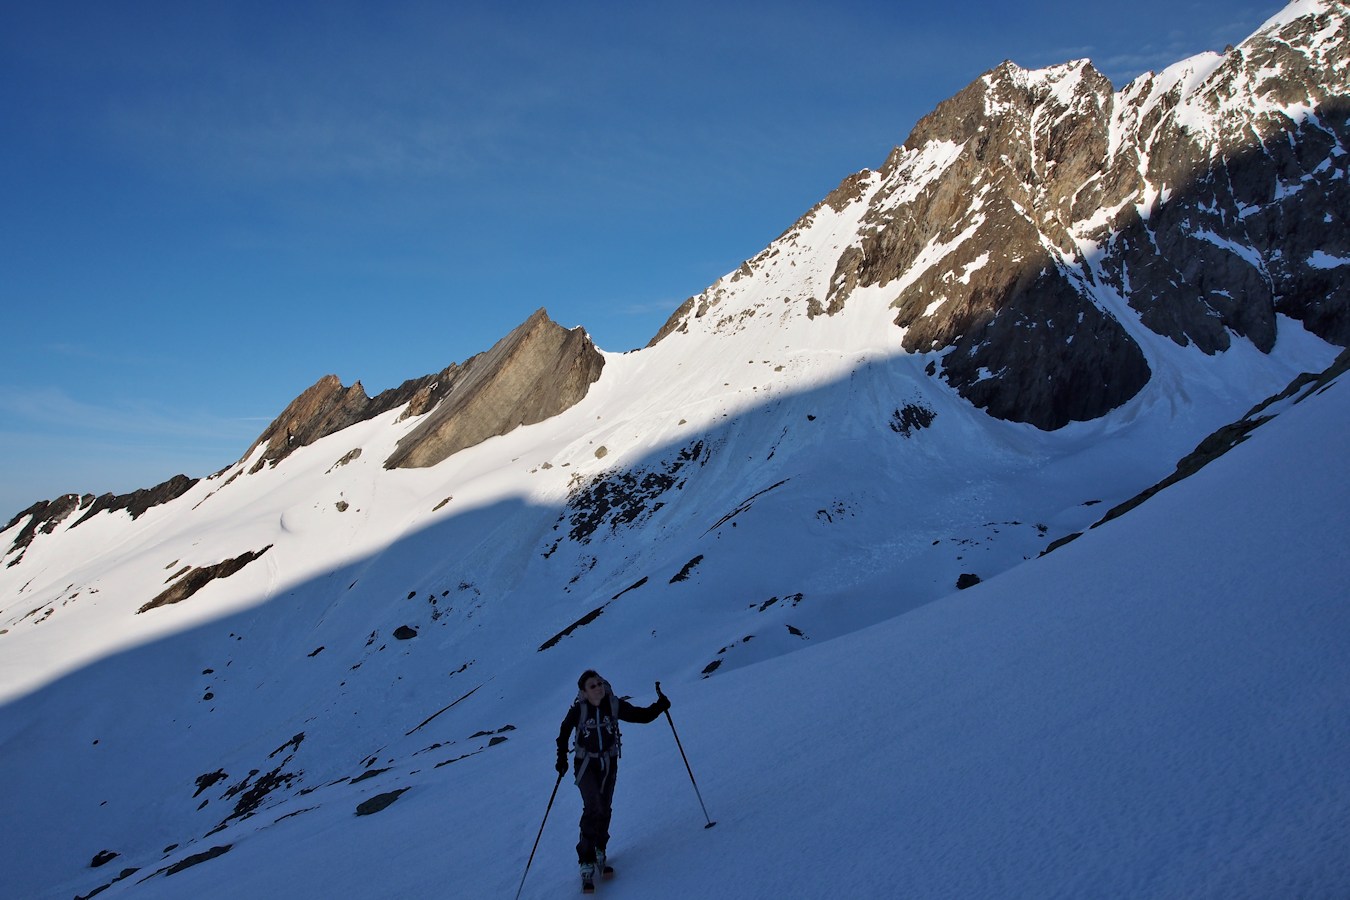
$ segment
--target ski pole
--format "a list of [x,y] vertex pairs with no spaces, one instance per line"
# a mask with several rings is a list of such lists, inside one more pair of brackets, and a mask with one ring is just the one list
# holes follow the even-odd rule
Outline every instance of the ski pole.
[[547,819],[563,777],[563,773],[559,773],[551,794],[546,811],[524,872],[516,896],[516,900],[519,900],[527,876],[544,829]]
[[[693,786],[707,823],[705,829],[711,828],[717,823],[709,817],[691,768],[672,720],[668,707],[665,711],[665,715],[670,726]],[[656,685],[656,691],[661,697],[660,681]]]

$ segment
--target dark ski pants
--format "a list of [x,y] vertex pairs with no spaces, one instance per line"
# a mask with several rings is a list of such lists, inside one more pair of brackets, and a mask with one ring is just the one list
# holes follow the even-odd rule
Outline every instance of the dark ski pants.
[[583,809],[580,821],[580,838],[577,846],[578,862],[582,863],[595,862],[597,849],[603,851],[607,848],[612,810],[612,802],[617,774],[617,759],[608,759],[608,766],[602,765],[602,760],[590,759],[576,784],[582,796]]

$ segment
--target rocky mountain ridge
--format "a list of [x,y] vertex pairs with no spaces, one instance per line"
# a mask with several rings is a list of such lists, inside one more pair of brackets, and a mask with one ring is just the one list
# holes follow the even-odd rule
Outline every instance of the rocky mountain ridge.
[[[928,355],[941,377],[971,403],[1000,418],[1050,429],[1098,417],[1132,399],[1151,378],[1150,357],[1135,322],[1179,346],[1221,353],[1238,337],[1270,353],[1283,315],[1332,343],[1350,344],[1350,283],[1337,272],[1350,263],[1348,160],[1350,141],[1350,14],[1342,2],[1303,0],[1225,55],[1205,54],[1140,78],[1119,92],[1086,59],[1032,73],[1006,61],[925,116],[879,171],[854,174],[766,251],[680,308],[657,336],[659,341],[716,312],[715,331],[754,313],[744,281],[769,281],[809,316],[838,314],[860,289],[876,288],[893,308],[905,351]],[[784,276],[778,261],[806,248],[838,259],[826,284]],[[833,230],[834,245],[823,248],[806,235]]]
[[[998,418],[1051,430],[1100,417],[1135,398],[1152,377],[1159,353],[1148,335],[1214,355],[1241,338],[1269,354],[1279,336],[1281,316],[1334,344],[1350,344],[1350,236],[1343,211],[1350,208],[1350,70],[1347,5],[1333,0],[1297,0],[1245,42],[1220,54],[1204,54],[1136,80],[1119,92],[1085,59],[1034,72],[1005,61],[924,117],[879,170],[853,174],[763,252],[677,309],[647,347],[689,332],[736,333],[765,307],[763,295],[780,297],[788,317],[834,318],[852,304],[884,302],[891,307],[899,345],[964,399]],[[541,309],[487,352],[369,398],[359,382],[349,387],[328,375],[300,394],[245,452],[253,473],[328,435],[406,405],[401,418],[426,417],[386,461],[387,467],[428,466],[516,426],[544,421],[575,405],[600,376],[605,359],[580,329],[564,331]],[[195,481],[180,475],[157,487],[122,496],[66,495],[19,512],[4,529],[26,522],[13,546],[20,549],[78,511],[129,510],[174,499]]]
[[572,406],[603,370],[603,359],[582,328],[566,330],[552,321],[542,307],[488,350],[436,373],[411,380],[369,399],[360,382],[346,388],[335,375],[327,375],[299,395],[259,437],[242,458],[254,457],[254,450],[264,447],[250,471],[276,464],[298,448],[393,409],[404,407],[399,421],[432,413],[386,462],[388,468],[432,465],[463,449],[522,425],[540,422]]
[[[487,351],[434,374],[411,379],[370,399],[360,382],[345,387],[335,375],[327,375],[298,395],[252,444],[241,459],[251,460],[247,475],[278,464],[297,449],[395,409],[402,409],[399,421],[429,415],[386,461],[386,468],[432,466],[456,452],[523,425],[544,421],[575,404],[599,376],[605,361],[582,328],[562,329],[541,309]],[[71,527],[102,511],[127,510],[133,520],[148,508],[178,498],[198,480],[179,475],[160,485],[126,495],[66,495],[51,501],[41,501],[20,512],[1,531],[27,519],[10,548],[21,553],[38,533],[50,533],[76,511],[85,512]],[[8,561],[15,565],[22,555]]]

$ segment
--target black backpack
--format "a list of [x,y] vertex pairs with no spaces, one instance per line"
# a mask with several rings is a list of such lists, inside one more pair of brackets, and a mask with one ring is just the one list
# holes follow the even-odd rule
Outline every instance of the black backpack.
[[581,764],[574,767],[578,782],[592,759],[600,759],[602,767],[606,772],[609,767],[609,760],[621,757],[621,734],[619,728],[619,717],[620,701],[607,681],[601,679],[605,686],[611,717],[614,724],[614,740],[609,746],[601,746],[598,752],[586,751],[581,738],[581,731],[586,720],[587,711],[590,707],[583,690],[579,690],[573,705],[577,710],[573,741],[574,762]]

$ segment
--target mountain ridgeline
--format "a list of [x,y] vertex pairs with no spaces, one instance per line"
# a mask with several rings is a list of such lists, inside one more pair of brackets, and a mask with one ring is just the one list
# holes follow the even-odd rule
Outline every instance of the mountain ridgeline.
[[[861,288],[876,287],[894,310],[905,351],[933,354],[942,378],[970,402],[997,417],[1049,429],[1101,416],[1134,397],[1150,378],[1149,356],[1130,329],[1135,322],[1179,345],[1215,355],[1242,338],[1268,353],[1276,343],[1280,314],[1339,346],[1350,343],[1350,232],[1348,56],[1344,4],[1326,3],[1307,16],[1292,18],[1219,55],[1207,54],[1137,79],[1119,93],[1086,59],[1034,73],[1006,61],[927,115],[879,171],[857,173],[730,280],[773,277],[773,260],[819,218],[852,216],[857,224],[826,281],[786,298],[814,315],[836,315]],[[685,304],[662,330],[662,337],[718,310],[730,292],[721,282]]]
[[[1270,353],[1282,328],[1297,324],[1334,345],[1350,345],[1350,230],[1345,219],[1350,206],[1350,43],[1345,38],[1347,7],[1331,0],[1297,3],[1238,47],[1199,56],[1137,79],[1118,92],[1086,59],[1032,72],[1005,61],[925,116],[879,170],[851,176],[762,253],[681,306],[648,345],[693,330],[727,331],[758,311],[745,297],[765,290],[808,318],[838,315],[862,289],[873,288],[890,307],[903,350],[929,359],[928,373],[992,416],[1049,430],[1103,416],[1136,396],[1153,374],[1139,329],[1208,354],[1223,353],[1238,339]],[[247,451],[254,472],[321,438],[395,408],[426,419],[385,462],[389,468],[431,466],[492,436],[549,418],[577,403],[599,377],[605,361],[581,329],[563,330],[541,309],[487,352],[372,397],[327,375],[295,399]],[[36,504],[8,523],[26,522],[20,545],[78,512],[125,509],[134,517],[151,501],[174,499],[191,480],[181,477],[125,497],[70,495]],[[799,244],[813,255],[812,274],[786,273],[774,261]],[[847,239],[823,247],[801,239],[825,221]]]

